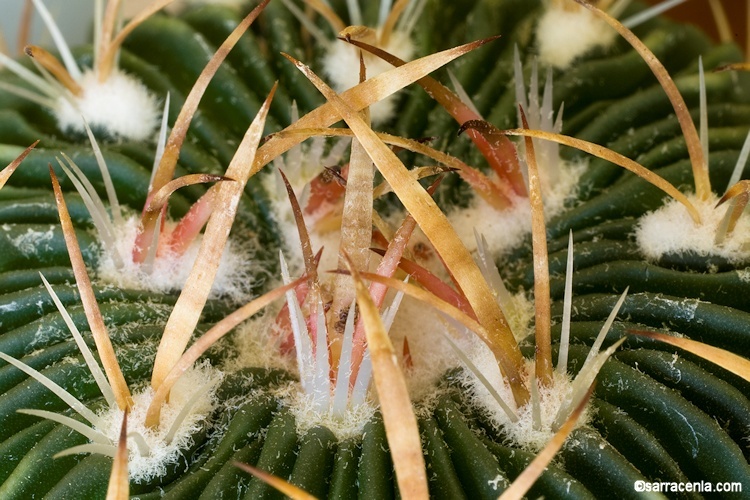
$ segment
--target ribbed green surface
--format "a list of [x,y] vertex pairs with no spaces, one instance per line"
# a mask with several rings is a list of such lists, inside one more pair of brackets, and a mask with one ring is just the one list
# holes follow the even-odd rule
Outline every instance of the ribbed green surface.
[[[593,402],[596,413],[590,426],[575,431],[561,453],[561,461],[548,469],[529,495],[548,498],[635,497],[633,481],[740,481],[750,490],[748,383],[707,362],[644,339],[630,337],[600,375]],[[606,343],[613,342],[631,328],[666,329],[746,356],[750,355],[750,285],[738,267],[714,258],[668,256],[658,263],[645,263],[631,237],[635,218],[659,206],[663,196],[656,188],[602,160],[593,160],[581,180],[579,199],[568,211],[548,222],[553,314],[560,319],[568,231],[573,229],[576,242],[571,370],[576,370],[621,291],[629,285],[631,293]],[[75,290],[50,188],[47,166],[61,150],[73,157],[103,196],[104,190],[95,160],[83,138],[62,134],[44,109],[0,91],[0,166],[8,163],[35,139],[43,139],[0,193],[0,350],[33,366],[87,402],[102,403],[63,322],[37,277],[40,271],[50,280],[81,330],[86,322]],[[323,498],[396,498],[397,492],[381,419],[369,423],[362,439],[338,443],[328,429],[318,428],[297,437],[292,416],[268,395],[257,394],[237,408],[217,412],[184,458],[163,480],[131,487],[137,498],[280,498],[275,491],[231,466],[233,460],[256,464]],[[274,0],[230,55],[210,85],[181,154],[177,173],[224,171],[243,133],[276,79],[280,82],[265,132],[275,132],[289,123],[291,101],[304,113],[324,102],[314,88],[279,53],[283,51],[315,66],[320,53],[281,2]],[[639,56],[620,40],[609,51],[596,50],[563,72],[554,72],[554,108],[565,102],[564,133],[605,145],[641,162],[678,186],[689,189],[693,180],[683,141],[668,100]],[[518,44],[528,79],[535,47],[533,29],[541,2],[521,0],[428,1],[414,35],[419,56],[491,34],[503,37],[450,65],[481,113],[500,128],[515,127],[516,115],[512,65],[514,44]],[[53,453],[86,440],[60,426],[15,413],[20,407],[64,411],[64,405],[37,383],[2,362],[0,374],[0,498],[103,498],[111,459],[83,455],[52,460]],[[435,498],[495,498],[533,457],[507,443],[453,387],[446,392],[430,416],[420,420],[431,491]],[[175,18],[157,14],[128,37],[119,63],[161,97],[170,92],[172,122],[204,64],[241,17],[233,9],[204,5]],[[163,295],[95,286],[130,387],[147,382],[154,348],[177,293]],[[709,107],[711,180],[716,189],[725,187],[750,124],[750,82],[743,74],[709,73],[706,78]],[[656,19],[635,30],[673,74],[694,117],[698,115],[698,55],[708,69],[743,58],[737,46],[715,46],[695,28]],[[433,145],[480,167],[484,162],[465,136],[456,137],[457,124],[418,87],[400,93],[397,117],[383,129],[411,138],[434,137]],[[146,199],[154,144],[104,143],[104,154],[122,202],[138,212]],[[252,179],[241,204],[237,234],[260,234],[272,270],[280,240],[259,181]],[[58,172],[87,262],[95,262],[99,251],[84,204],[64,175]],[[513,289],[530,289],[533,277],[530,247],[526,243],[511,253],[499,267]],[[247,373],[229,374],[218,394],[224,400],[281,383],[280,373],[258,373],[248,382]],[[445,206],[465,204],[470,191],[457,176],[449,176],[436,197]],[[169,204],[173,215],[182,214],[206,189],[194,187],[178,191]],[[50,233],[44,243],[29,250],[18,248],[18,237],[31,231]],[[201,323],[212,325],[233,306],[217,300],[208,306]],[[697,302],[689,318],[679,305],[687,299]],[[374,20],[377,2],[368,2],[364,15]],[[91,63],[90,50],[76,51],[80,61]],[[226,353],[220,348],[211,354],[218,364]],[[563,149],[563,156],[576,157],[582,154]],[[345,1],[331,2],[342,13]],[[18,84],[6,71],[0,78]],[[434,76],[448,83],[444,70]]]

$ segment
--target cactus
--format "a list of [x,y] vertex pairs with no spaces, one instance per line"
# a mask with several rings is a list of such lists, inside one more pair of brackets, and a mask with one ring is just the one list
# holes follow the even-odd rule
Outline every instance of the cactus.
[[[698,496],[720,482],[750,489],[748,373],[750,228],[744,211],[749,192],[742,174],[749,147],[750,85],[735,44],[715,44],[697,28],[653,16],[639,3],[598,1],[601,10],[579,0],[526,1],[512,0],[377,2],[275,0],[222,6],[200,1],[157,14],[165,2],[155,2],[117,33],[117,2],[107,2],[95,47],[67,49],[58,39],[58,56],[32,45],[25,60],[0,59],[0,159],[0,240],[0,497],[5,498],[188,498],[312,496],[320,498],[497,498],[506,488],[512,497],[638,497],[635,484],[697,483],[700,491],[662,491],[668,496]],[[112,105],[83,101],[119,77],[129,80]],[[534,455],[550,457],[560,450],[539,477],[510,484],[532,472]]]

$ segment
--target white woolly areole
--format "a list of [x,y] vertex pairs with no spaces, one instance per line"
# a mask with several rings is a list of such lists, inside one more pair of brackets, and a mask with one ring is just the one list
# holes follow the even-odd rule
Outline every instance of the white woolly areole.
[[729,202],[715,209],[718,198],[713,193],[708,200],[701,200],[693,194],[688,194],[688,198],[698,211],[703,224],[696,225],[683,205],[672,199],[656,211],[648,213],[641,218],[636,229],[636,240],[646,259],[657,260],[666,254],[676,254],[693,253],[703,257],[714,256],[726,258],[729,262],[738,263],[750,260],[750,217],[746,213],[741,216],[733,232],[719,245],[715,244],[716,232],[726,212]]
[[[175,385],[170,394],[169,402],[162,407],[160,424],[158,428],[152,429],[145,426],[146,412],[153,398],[153,389],[149,386],[140,392],[133,394],[134,404],[128,416],[128,434],[137,433],[143,436],[150,449],[150,453],[146,457],[140,454],[138,446],[131,436],[128,440],[128,467],[130,479],[135,482],[143,482],[166,474],[168,465],[181,461],[182,452],[193,444],[192,436],[201,430],[206,424],[206,419],[214,408],[213,392],[223,375],[206,363],[186,371]],[[103,427],[97,429],[112,440],[114,445],[118,442],[124,413],[116,406],[99,415],[104,421]],[[178,430],[169,443],[165,440],[176,418],[188,403],[193,403]],[[209,389],[196,401],[190,401],[195,392]]]
[[[360,61],[359,57],[360,49],[342,41],[336,40],[331,43],[326,51],[322,61],[324,71],[331,80],[332,85],[336,91],[341,92],[355,86],[359,83],[359,75]],[[403,60],[409,61],[415,52],[414,46],[408,34],[394,30],[389,38],[388,43],[380,48]],[[375,124],[386,122],[392,117],[395,109],[395,96],[391,96],[374,104],[370,108],[371,121]],[[363,51],[368,79],[394,68],[390,64],[375,56]]]
[[83,88],[83,96],[76,97],[62,96],[58,98],[55,113],[59,125],[62,130],[70,130],[84,134],[85,130],[82,114],[91,128],[105,131],[114,138],[122,138],[137,141],[151,140],[158,126],[161,113],[157,98],[139,81],[122,71],[114,70],[107,80],[100,82],[93,70],[86,70],[78,84]]
[[[123,268],[119,268],[111,256],[106,252],[101,256],[97,270],[98,277],[104,282],[113,284],[121,288],[139,289],[162,293],[175,290],[181,290],[189,275],[196,259],[203,235],[199,235],[185,253],[181,255],[168,254],[159,255],[155,258],[151,272],[147,272],[142,265],[132,261],[132,250],[135,244],[139,222],[138,217],[132,216],[127,218],[122,226],[115,227],[116,247],[124,262]],[[254,277],[263,274],[263,270],[251,260],[252,251],[245,245],[229,240],[224,250],[209,298],[224,296],[239,302],[248,300],[255,281]],[[167,232],[170,232],[173,223],[167,223]]]
[[300,386],[295,384],[279,394],[290,411],[295,418],[296,428],[299,435],[303,435],[313,428],[321,426],[331,431],[339,441],[355,438],[361,438],[366,424],[371,421],[379,406],[368,399],[362,404],[350,405],[342,415],[336,414],[332,411],[317,411],[314,396],[303,392]]
[[[389,333],[397,357],[400,361],[411,400],[415,402],[427,398],[435,392],[437,384],[447,371],[459,366],[456,354],[444,337],[444,333],[452,336],[455,342],[464,348],[469,342],[464,338],[457,338],[440,315],[431,308],[418,301],[405,297]],[[323,426],[329,429],[341,440],[353,437],[361,437],[364,426],[372,417],[379,406],[377,402],[369,399],[363,404],[348,407],[347,411],[341,416],[328,412],[316,411],[313,399],[310,395],[305,394],[296,383],[295,387],[283,394],[286,403],[296,418],[298,432],[303,433],[316,426]],[[406,367],[402,356],[405,337],[408,338],[411,366]],[[371,386],[371,398],[377,397],[373,382]]]
[[500,212],[479,196],[474,196],[468,207],[455,209],[448,213],[448,219],[463,243],[472,252],[476,252],[477,245],[474,233],[474,229],[486,238],[492,256],[502,255],[508,251],[521,245],[526,235],[530,233],[530,207],[528,198],[516,198],[513,206],[508,210]]
[[[332,411],[320,411],[314,395],[306,394],[298,380],[278,387],[274,393],[294,415],[298,434],[303,435],[309,430],[318,426],[326,427],[341,441],[351,438],[361,437],[365,424],[369,422],[377,409],[377,405],[369,400],[360,405],[350,405],[343,414],[336,414]],[[233,371],[248,367],[258,367],[268,369],[282,369],[296,373],[296,363],[292,352],[284,356],[280,351],[280,333],[276,329],[275,320],[280,310],[278,306],[270,309],[264,314],[245,323],[234,337],[236,355],[227,365],[228,370]]]
[[268,369],[281,369],[289,371],[295,370],[295,365],[292,356],[284,356],[280,351],[280,338],[275,328],[275,320],[281,308],[283,301],[279,299],[277,303],[265,309],[263,314],[258,314],[238,327],[237,334],[232,336],[234,347],[234,357],[228,361],[225,367],[228,372],[238,371],[244,368],[253,367]]
[[[477,246],[474,231],[485,237],[492,255],[498,257],[521,245],[531,230],[531,212],[528,198],[516,198],[512,207],[506,211],[500,212],[479,196],[474,196],[468,207],[455,209],[448,213],[448,218],[463,243],[472,252],[476,252]],[[556,182],[550,185],[544,172],[540,171],[545,212],[545,218],[548,220],[564,211],[566,201],[576,196],[579,178],[586,167],[586,162],[569,163],[561,161],[557,165],[558,170]]]
[[[412,401],[418,401],[430,396],[445,373],[459,365],[455,353],[444,337],[443,333],[451,335],[455,342],[464,349],[469,345],[469,341],[463,337],[458,338],[437,312],[417,301],[405,296],[390,332],[390,337],[397,355],[405,372],[405,378]],[[378,406],[376,401],[368,400],[362,405],[350,406],[343,415],[336,415],[328,411],[318,411],[312,396],[305,394],[300,384],[295,382],[279,389],[277,396],[283,399],[296,418],[298,432],[303,433],[316,426],[324,426],[333,432],[340,440],[360,436],[365,425],[371,418]],[[274,322],[280,308],[276,307],[260,317],[247,322],[235,338],[236,356],[226,368],[230,371],[248,367],[278,368],[296,371],[292,352],[286,357],[279,352],[279,335],[274,330]],[[412,367],[405,368],[402,357],[404,337],[408,338]],[[370,394],[375,397],[373,387]]]
[[412,368],[404,368],[406,382],[412,401],[418,401],[433,392],[437,384],[447,371],[460,366],[457,356],[444,335],[449,335],[459,347],[465,348],[468,341],[465,335],[455,333],[455,329],[448,324],[443,316],[432,308],[417,300],[405,296],[389,334],[396,353],[400,358],[403,351],[404,339],[408,340],[409,350],[412,362]]
[[[539,386],[541,418],[541,429],[534,429],[531,402],[521,408],[516,407],[511,389],[501,374],[496,360],[487,346],[477,339],[470,357],[479,370],[483,374],[505,402],[514,410],[519,418],[518,422],[512,423],[485,386],[468,370],[463,371],[463,383],[468,389],[471,398],[489,417],[492,424],[499,430],[509,443],[532,452],[537,452],[543,448],[556,433],[550,428],[559,410],[571,392],[572,381],[567,374],[560,374],[554,370],[552,384],[548,387]],[[530,374],[535,372],[534,360],[526,360],[525,369],[522,374],[526,386],[531,388]],[[588,407],[577,420],[576,428],[586,425],[591,417]]]
[[576,58],[585,54],[595,47],[610,45],[615,40],[616,33],[610,26],[587,9],[578,6],[566,7],[553,2],[539,19],[536,30],[536,35],[540,61],[544,64],[563,69],[568,67]]

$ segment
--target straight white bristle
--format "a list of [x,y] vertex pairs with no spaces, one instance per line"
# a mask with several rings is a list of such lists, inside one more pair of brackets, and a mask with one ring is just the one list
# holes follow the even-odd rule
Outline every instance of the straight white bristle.
[[[291,326],[294,338],[298,369],[303,390],[310,395],[313,388],[312,377],[315,375],[308,370],[313,366],[313,359],[312,348],[309,335],[304,316],[303,315],[294,290],[291,290],[285,293],[288,306]],[[280,265],[283,282],[285,285],[291,283],[288,267],[282,252],[280,250]]]
[[136,446],[141,457],[148,457],[151,453],[151,448],[144,437],[140,432],[134,431],[130,431],[127,435],[129,439],[132,439]]
[[540,124],[540,128],[543,130],[552,130],[553,126],[554,113],[553,104],[553,73],[552,68],[547,68],[541,106],[539,110]]
[[54,19],[44,4],[41,0],[32,0],[39,14],[53,39],[68,72],[74,80],[78,81],[82,78],[82,73],[77,65],[70,49]]
[[116,249],[115,240],[115,230],[105,206],[92,184],[76,164],[66,155],[62,153],[63,158],[68,165],[67,168],[59,158],[57,159],[58,163],[77,191],[82,198],[92,218],[92,220],[100,236],[100,240],[106,249],[111,252],[114,260],[121,266],[123,261]]
[[[396,316],[401,305],[404,297],[404,293],[400,290],[395,296],[390,305],[386,309],[383,314],[383,325],[386,332],[389,332],[396,318]],[[407,277],[403,282],[408,283],[409,278]]]
[[707,104],[706,87],[704,71],[702,60],[702,56],[699,56],[699,96],[699,110],[700,116],[699,120],[700,138],[701,147],[703,151],[704,158],[708,159],[709,151],[708,120],[707,109]]
[[96,160],[105,186],[114,224],[118,225],[122,225],[123,221],[120,205],[112,179],[100,148],[91,129],[86,121],[85,117],[82,117],[85,129],[95,155]]
[[514,411],[504,400],[478,367],[471,360],[455,342],[447,332],[440,329],[439,330],[443,335],[462,363],[479,381],[494,399],[510,421],[513,422],[518,422],[518,416]]
[[353,340],[353,335],[355,327],[354,319],[356,302],[353,301],[349,309],[345,325],[336,383],[334,390],[334,398],[332,406],[332,412],[337,415],[343,414],[346,411],[349,393],[349,383],[351,376],[352,368],[351,363]]
[[330,368],[327,336],[326,318],[322,301],[319,300],[316,308],[316,332],[314,373],[313,380],[313,400],[319,411],[328,409],[330,404]]
[[566,272],[563,308],[563,317],[562,321],[560,343],[557,366],[557,372],[563,374],[567,372],[568,353],[570,340],[571,312],[572,306],[572,288],[573,266],[574,257],[573,252],[573,236],[571,230],[569,234],[569,239]]
[[608,9],[608,13],[613,17],[618,18],[624,11],[632,2],[632,0],[618,0]]
[[412,0],[409,4],[397,24],[397,29],[410,36],[421,17],[426,5],[426,0]]
[[625,339],[621,339],[605,351],[599,354],[599,350],[615,319],[628,293],[628,288],[626,288],[607,318],[591,348],[576,378],[573,382],[570,395],[565,399],[565,403],[561,405],[552,424],[552,430],[557,431],[585,395],[603,365]]
[[[530,128],[556,133],[560,132],[562,128],[562,113],[564,104],[562,102],[556,118],[553,106],[553,72],[551,67],[547,68],[544,88],[543,88],[541,102],[539,98],[539,79],[538,64],[535,59],[532,64],[528,92],[525,85],[522,65],[517,45],[514,49],[514,83],[517,108],[517,118],[519,126],[522,126],[521,113],[520,108],[524,110]],[[533,142],[538,165],[543,177],[544,188],[558,185],[562,175],[560,165],[559,146],[556,142],[540,140],[535,138]],[[522,173],[526,179],[527,175],[524,158],[525,145],[521,142],[519,155],[522,159]]]
[[734,169],[727,186],[727,190],[741,180],[748,158],[750,155],[750,131],[749,131],[744,142]]
[[111,444],[111,440],[103,434],[81,422],[70,417],[56,413],[44,410],[28,409],[20,409],[16,412],[41,418],[59,423],[77,432],[93,442],[106,445]]
[[535,373],[532,371],[530,381],[531,404],[532,420],[532,429],[538,431],[542,430],[541,403],[538,384]]
[[[215,381],[211,381],[192,393],[189,399],[185,403],[171,425],[164,439],[167,444],[171,444],[175,436],[195,405],[209,393],[216,385]],[[144,439],[144,444],[147,446]]]
[[94,0],[94,14],[93,18],[94,22],[93,32],[94,40],[93,38],[94,61],[98,61],[100,56],[99,51],[101,47],[101,39],[103,23],[104,11],[103,0]]
[[58,99],[66,99],[70,98],[70,92],[42,65],[39,62],[36,58],[32,58],[31,61],[34,66],[42,76],[42,78],[48,86],[53,88],[49,96]]
[[147,275],[151,275],[154,269],[154,265],[156,260],[163,220],[163,216],[164,212],[163,211],[158,214],[153,230],[153,235],[149,249],[142,265],[142,268]]
[[629,287],[626,287],[625,291],[622,293],[615,306],[610,313],[593,344],[581,369],[581,371],[585,370],[588,365],[598,353],[600,348],[616,317],[628,293]]
[[25,88],[4,82],[0,82],[0,89],[4,90],[21,98],[30,101],[43,107],[50,108],[54,107],[56,105],[56,101],[36,93]]
[[521,62],[519,49],[517,43],[514,46],[514,83],[516,103],[521,105],[524,109],[528,109],[529,105],[525,87],[522,62]]
[[717,228],[715,237],[714,241],[715,245],[722,245],[726,239],[733,214],[736,209],[738,198],[732,198],[727,204],[726,212],[724,216],[720,222]]
[[116,405],[116,400],[112,388],[104,373],[95,359],[92,353],[69,314],[56,293],[42,273],[39,273],[44,285],[72,335],[82,355],[102,394],[105,398],[110,406]]
[[448,74],[455,92],[458,96],[462,103],[464,104],[481,119],[481,115],[475,105],[466,91],[452,71],[448,68]]
[[59,96],[59,92],[58,87],[50,84],[43,78],[34,73],[24,66],[0,51],[0,67],[4,66],[23,80],[36,88],[46,96],[50,98],[55,98]]
[[353,387],[350,399],[350,405],[355,407],[365,403],[372,375],[372,364],[369,349],[366,349]]
[[321,29],[320,30],[313,20],[308,16],[296,5],[290,0],[281,0],[284,5],[314,38],[318,44],[323,45],[328,43],[328,39]]
[[[350,25],[358,26],[363,24],[363,19],[361,11],[358,0],[346,0],[347,9],[349,14],[350,21]],[[381,4],[381,10],[382,8],[382,2]]]
[[[378,26],[383,26],[387,19],[392,7],[392,0],[381,0],[379,5]],[[351,23],[354,24],[362,24],[360,23]],[[410,5],[414,3],[410,2]]]
[[55,459],[67,456],[79,454],[99,454],[105,456],[114,457],[117,449],[114,445],[94,444],[85,444],[83,445],[75,446],[56,453],[53,457]]
[[[525,110],[530,117],[533,117],[534,122],[538,121],[540,108],[539,101],[539,85],[538,64],[536,59],[534,59],[532,65],[532,69],[529,86],[529,108]],[[530,126],[534,127],[538,126],[538,124],[530,122]]]
[[101,427],[101,420],[95,413],[90,410],[80,401],[58,384],[28,365],[0,351],[0,359],[1,359],[14,366],[28,375],[44,386],[56,395],[62,400],[71,408],[96,427]]
[[588,391],[602,366],[615,351],[626,339],[622,338],[603,352],[594,357],[590,363],[585,368],[581,370],[571,386],[570,395],[565,399],[565,403],[561,405],[556,416],[551,425],[551,429],[554,433],[560,428],[580,402]]
[[651,19],[656,17],[672,8],[685,2],[687,0],[666,0],[658,4],[648,8],[623,20],[622,23],[624,27],[631,29],[646,22]]
[[162,158],[166,145],[167,139],[170,98],[170,93],[167,93],[162,114],[162,118],[157,141],[157,146],[154,159],[151,176],[149,183],[149,192],[152,192],[153,180]]
[[504,313],[508,313],[508,306],[511,301],[511,296],[506,287],[490,254],[489,246],[485,237],[478,232],[475,227],[474,232],[477,245],[477,254],[479,258],[478,263],[484,277],[491,286]]

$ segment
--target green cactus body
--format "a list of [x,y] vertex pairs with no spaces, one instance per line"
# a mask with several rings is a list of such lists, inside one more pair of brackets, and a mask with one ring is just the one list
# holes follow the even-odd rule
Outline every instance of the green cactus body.
[[[655,260],[645,258],[633,235],[640,216],[663,205],[663,192],[604,160],[591,158],[561,212],[546,222],[550,263],[554,346],[560,337],[568,231],[575,241],[570,373],[578,371],[603,322],[626,286],[631,291],[605,340],[605,348],[625,335],[626,341],[601,370],[586,424],[576,430],[528,495],[548,498],[637,497],[634,482],[737,482],[750,491],[748,382],[699,357],[627,332],[648,329],[690,338],[750,357],[750,272],[747,259],[668,253]],[[213,393],[213,407],[188,444],[160,476],[130,483],[134,498],[281,498],[281,494],[231,465],[235,461],[256,465],[321,498],[396,498],[398,492],[382,419],[377,411],[357,436],[343,436],[319,425],[301,432],[285,402],[297,376],[268,366],[233,369],[244,332],[229,335],[206,354],[210,364],[226,372]],[[74,283],[47,172],[61,151],[73,159],[103,196],[105,187],[85,136],[61,130],[43,107],[0,90],[0,165],[8,164],[31,142],[42,139],[0,193],[0,349],[53,379],[94,409],[106,406],[63,321],[38,277],[41,272],[54,288],[88,343],[93,344]],[[264,131],[276,132],[290,123],[292,101],[303,115],[326,101],[279,52],[289,53],[318,70],[323,50],[280,1],[273,0],[226,60],[203,99],[180,155],[177,173],[224,173],[238,143],[276,80],[280,81]],[[595,48],[554,72],[553,110],[564,103],[563,133],[607,146],[643,164],[685,191],[694,189],[686,148],[668,100],[641,58],[621,39],[604,48]],[[503,37],[449,65],[481,115],[501,129],[517,126],[513,69],[515,45],[528,82],[538,44],[535,28],[544,9],[539,1],[483,0],[463,3],[428,0],[411,36],[417,57],[498,33]],[[75,416],[58,397],[5,361],[0,363],[0,498],[104,498],[112,460],[94,453],[52,459],[55,453],[88,440],[64,426],[16,411],[29,407]],[[460,369],[452,369],[416,405],[431,495],[437,498],[496,498],[523,470],[537,452],[515,442],[471,396]],[[173,122],[198,74],[221,42],[242,19],[237,9],[203,4],[176,15],[157,14],[135,30],[125,41],[119,67],[140,79],[159,99],[170,93],[169,123]],[[159,292],[120,288],[94,278],[95,291],[129,386],[146,386],[161,332],[180,290]],[[222,295],[209,299],[196,333],[205,331],[245,300],[278,280],[277,250],[288,247],[268,184],[273,173],[263,172],[247,184],[232,235],[253,252],[240,298]],[[706,75],[711,183],[720,195],[729,181],[750,125],[750,82],[745,74],[724,72]],[[699,113],[698,56],[707,69],[743,59],[737,46],[715,45],[697,29],[657,17],[634,30],[672,73],[696,121]],[[431,145],[484,169],[487,164],[465,136],[456,136],[459,125],[421,89],[414,85],[396,95],[394,116],[376,128],[411,138],[435,137]],[[155,144],[122,139],[99,142],[121,201],[133,214],[144,206]],[[533,269],[530,238],[521,236],[516,245],[494,256],[501,274],[513,294],[533,289]],[[104,253],[83,200],[57,168],[88,267],[93,270]],[[448,175],[434,197],[448,213],[465,208],[475,195],[457,175]],[[180,190],[170,199],[169,215],[180,217],[207,189],[197,185]],[[585,155],[572,149],[559,150],[567,162],[582,162]],[[387,197],[376,206],[385,213],[399,211],[398,204]],[[367,25],[375,25],[375,2],[361,12]],[[91,64],[91,50],[84,48],[74,52],[82,65]],[[407,166],[425,161],[409,152],[401,154]],[[333,7],[347,20],[345,1],[332,1]],[[533,338],[520,343],[525,354],[533,356]],[[3,71],[2,81],[18,84],[18,78]],[[318,28],[333,39],[330,29],[315,17]],[[449,77],[443,69],[433,76],[447,84]],[[490,231],[504,232],[500,216]]]

